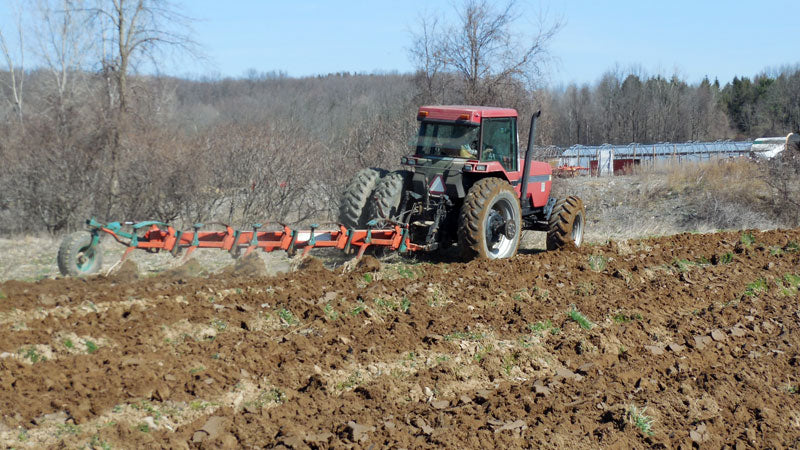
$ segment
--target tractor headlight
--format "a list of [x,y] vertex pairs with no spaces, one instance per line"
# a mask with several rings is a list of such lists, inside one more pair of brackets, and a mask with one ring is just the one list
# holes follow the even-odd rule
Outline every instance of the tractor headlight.
[[471,172],[473,169],[472,165],[467,164],[467,165],[464,166],[462,170],[464,172]]

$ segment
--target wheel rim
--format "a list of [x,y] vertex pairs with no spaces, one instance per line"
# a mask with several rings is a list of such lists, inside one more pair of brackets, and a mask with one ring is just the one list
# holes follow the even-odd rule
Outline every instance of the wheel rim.
[[581,213],[578,213],[574,218],[572,230],[571,235],[572,240],[576,247],[582,243],[583,231],[583,218]]
[[95,258],[95,250],[93,246],[89,245],[81,248],[76,256],[76,266],[79,271],[84,272],[89,272],[92,268],[94,264]]
[[499,199],[491,208],[487,216],[485,226],[485,236],[487,252],[490,258],[502,258],[508,255],[514,244],[515,239],[509,239],[505,234],[505,229],[507,222],[515,220],[513,207],[509,201],[505,199]]

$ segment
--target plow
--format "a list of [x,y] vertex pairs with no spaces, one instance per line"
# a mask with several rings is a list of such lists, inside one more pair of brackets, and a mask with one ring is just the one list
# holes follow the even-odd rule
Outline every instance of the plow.
[[[80,232],[67,236],[63,241],[58,254],[59,271],[64,275],[77,276],[99,272],[102,265],[102,253],[98,247],[101,237],[108,236],[126,247],[120,261],[125,260],[131,252],[138,249],[153,253],[168,252],[176,257],[182,255],[185,260],[197,249],[215,249],[227,251],[235,258],[247,256],[254,251],[260,250],[265,252],[284,251],[291,256],[300,252],[304,257],[312,248],[334,248],[361,257],[369,247],[378,247],[401,252],[420,250],[419,246],[409,241],[408,228],[397,225],[391,228],[373,228],[377,222],[370,223],[366,229],[349,229],[342,225],[335,228],[321,229],[314,223],[304,230],[294,229],[284,224],[253,224],[248,231],[238,230],[224,223],[194,224],[191,231],[181,231],[166,223],[155,221],[101,223],[89,218],[86,223],[89,232]],[[224,229],[216,231],[201,231],[207,225],[217,226]]]
[[482,258],[488,259],[509,258],[517,253],[523,230],[546,231],[548,251],[582,245],[585,207],[578,197],[555,198],[551,196],[552,169],[548,163],[532,161],[535,127],[540,111],[532,116],[527,153],[518,150],[517,111],[513,109],[477,106],[422,106],[416,115],[420,125],[414,153],[401,159],[403,169],[390,172],[379,168],[366,168],[356,173],[342,194],[337,225],[323,227],[313,224],[304,229],[296,229],[281,223],[252,224],[248,229],[236,229],[224,223],[195,224],[185,230],[157,221],[100,223],[94,219],[86,220],[87,230],[66,236],[59,249],[57,260],[61,274],[68,276],[81,276],[98,272],[102,265],[101,238],[109,237],[126,247],[121,260],[137,249],[153,253],[167,252],[187,258],[197,249],[227,250],[233,257],[246,256],[255,251],[285,251],[291,256],[299,252],[306,256],[313,248],[335,248],[359,258],[371,247],[397,252],[432,251],[458,246],[465,259]]

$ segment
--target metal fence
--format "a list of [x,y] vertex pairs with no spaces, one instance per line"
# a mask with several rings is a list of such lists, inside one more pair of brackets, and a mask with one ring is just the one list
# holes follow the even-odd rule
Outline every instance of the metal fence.
[[678,162],[699,161],[708,160],[714,158],[725,158],[743,156],[750,154],[753,143],[749,141],[739,141],[722,140],[711,142],[700,142],[641,144],[635,143],[624,145],[605,144],[597,146],[589,146],[577,145],[564,149],[557,147],[535,147],[535,158],[552,161],[560,166],[578,166],[592,169],[594,174],[613,173],[621,163],[627,165],[637,165],[654,164],[661,160],[669,160]]

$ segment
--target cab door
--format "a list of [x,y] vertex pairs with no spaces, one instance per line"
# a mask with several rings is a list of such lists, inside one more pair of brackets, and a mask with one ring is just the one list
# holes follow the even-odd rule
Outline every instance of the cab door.
[[495,161],[499,162],[507,172],[518,171],[517,167],[518,163],[517,158],[516,122],[515,118],[485,118],[482,122],[481,145],[481,161]]

